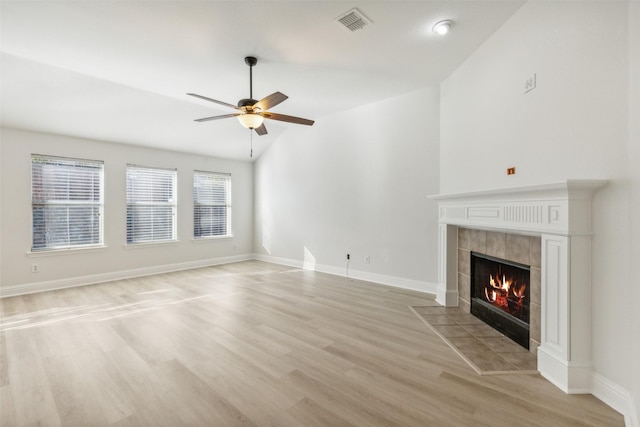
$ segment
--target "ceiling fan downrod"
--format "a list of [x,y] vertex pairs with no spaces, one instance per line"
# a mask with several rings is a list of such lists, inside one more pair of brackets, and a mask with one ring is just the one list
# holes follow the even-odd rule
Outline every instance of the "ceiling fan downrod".
[[252,90],[252,69],[257,63],[257,58],[251,56],[247,56],[246,58],[245,56],[245,62],[250,68],[250,99],[253,99]]

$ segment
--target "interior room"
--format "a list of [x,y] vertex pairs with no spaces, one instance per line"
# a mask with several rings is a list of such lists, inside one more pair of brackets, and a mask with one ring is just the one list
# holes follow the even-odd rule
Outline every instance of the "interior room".
[[[548,425],[640,427],[640,321],[636,306],[640,284],[633,263],[640,258],[640,7],[639,1],[153,1],[1,1],[0,13],[0,425],[418,425],[449,426]],[[504,352],[501,366],[464,346],[478,337],[511,348],[500,333],[465,335],[483,329],[473,312],[487,302],[501,304],[497,324],[509,310],[518,314],[519,346]],[[476,291],[473,280],[481,275],[492,280]]]

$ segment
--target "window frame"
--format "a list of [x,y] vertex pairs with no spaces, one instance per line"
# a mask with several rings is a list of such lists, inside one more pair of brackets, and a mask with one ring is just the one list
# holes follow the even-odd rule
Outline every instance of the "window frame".
[[[178,200],[177,169],[173,168],[153,167],[134,164],[127,164],[125,169],[126,217],[125,242],[125,247],[134,247],[142,245],[163,244],[177,242],[177,222]],[[171,216],[170,233],[172,235],[168,238],[162,238],[140,239],[130,240],[130,227],[135,227],[130,222],[132,211],[136,211],[141,208],[151,208],[152,216],[155,212],[154,208],[170,208]],[[171,188],[170,192],[172,201],[150,201],[130,200],[130,171],[136,171],[158,173],[169,173],[171,180]],[[145,188],[136,188],[143,191]],[[153,235],[154,230],[150,231]],[[148,190],[152,189],[146,188]]]
[[[104,161],[100,160],[47,155],[32,153],[30,157],[31,167],[31,181],[30,185],[31,197],[31,236],[30,254],[41,254],[57,252],[84,250],[99,248],[104,248],[104,189],[105,185],[104,174]],[[66,199],[56,199],[55,197],[38,199],[35,196],[35,165],[39,163],[54,166],[79,167],[83,166],[96,169],[98,178],[97,191],[98,201],[94,200],[97,192],[94,184],[89,192],[94,196],[90,199],[81,200],[73,199],[69,193]],[[36,247],[36,218],[35,211],[37,207],[42,208],[44,213],[48,207],[67,207],[67,239],[66,244],[47,244]],[[74,207],[90,207],[89,223],[93,222],[97,211],[97,239],[89,243],[73,243],[71,236],[73,226],[70,222],[70,210]],[[67,177],[67,187],[71,187],[69,177]],[[67,188],[67,192],[71,192],[71,188]],[[92,226],[89,234],[93,234]],[[53,185],[57,187],[61,182]],[[40,187],[45,187],[43,182]],[[87,216],[83,216],[85,222]]]
[[[194,170],[193,177],[193,227],[192,231],[194,240],[199,241],[214,239],[233,238],[232,219],[232,177],[231,173],[215,172],[199,170]],[[203,203],[198,199],[197,176],[212,178],[212,182],[217,179],[224,178],[224,193],[225,199],[224,204],[214,203]],[[202,207],[212,209],[224,207],[226,217],[224,234],[202,233],[203,226],[199,224],[201,216]],[[209,190],[209,194],[206,194],[211,198],[215,197],[213,184],[210,188],[204,190]],[[215,226],[209,225],[208,227],[213,230]],[[201,229],[201,233],[197,234],[197,229]]]

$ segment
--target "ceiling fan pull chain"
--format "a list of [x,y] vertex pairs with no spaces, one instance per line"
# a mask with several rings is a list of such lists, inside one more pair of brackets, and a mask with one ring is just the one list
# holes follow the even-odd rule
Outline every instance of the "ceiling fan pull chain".
[[250,135],[250,143],[251,145],[250,158],[252,158],[253,152],[253,143],[252,145],[253,137],[253,130],[251,129],[249,129]]

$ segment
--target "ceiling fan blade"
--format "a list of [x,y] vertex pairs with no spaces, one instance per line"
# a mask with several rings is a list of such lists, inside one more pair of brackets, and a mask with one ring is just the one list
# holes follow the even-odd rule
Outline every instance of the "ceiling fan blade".
[[227,118],[234,117],[241,115],[243,113],[230,113],[232,114],[220,115],[198,119],[194,120],[198,122],[203,122],[207,121],[216,120]]
[[257,102],[253,107],[259,107],[263,112],[277,105],[282,102],[288,98],[288,96],[280,92],[275,92]]
[[195,97],[225,106],[231,108],[236,109],[240,109],[240,108],[234,105],[221,101],[220,101],[193,93],[187,93],[187,95]]
[[265,135],[268,133],[266,128],[263,122],[260,126],[254,129],[257,134],[263,136],[261,135]]
[[260,114],[269,119],[299,124],[312,126],[315,122],[312,120],[291,116],[282,114],[268,112],[264,112]]

